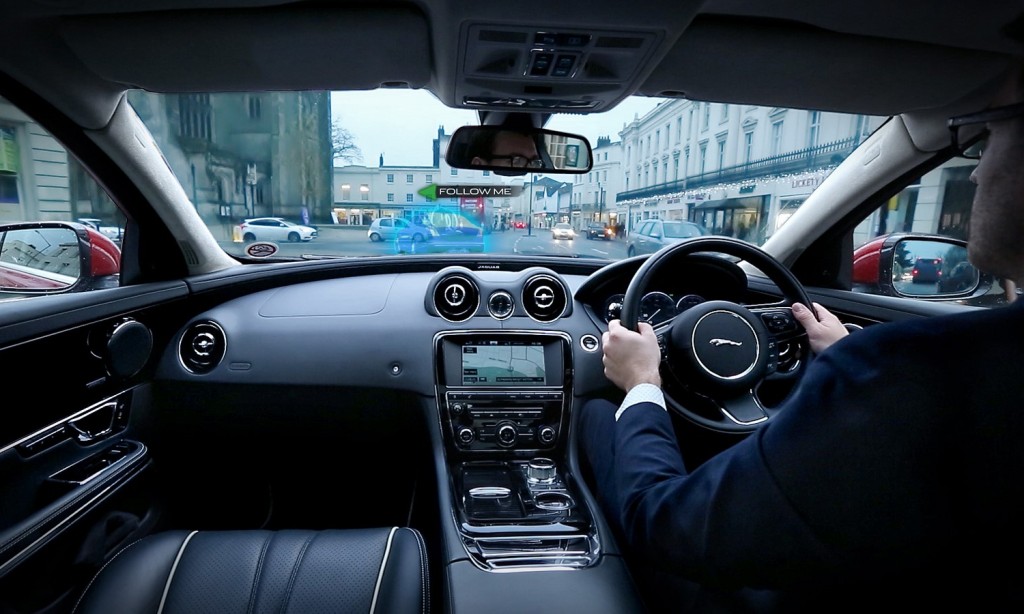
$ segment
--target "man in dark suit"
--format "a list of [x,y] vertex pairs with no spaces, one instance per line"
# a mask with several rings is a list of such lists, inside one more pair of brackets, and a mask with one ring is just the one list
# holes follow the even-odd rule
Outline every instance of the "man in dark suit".
[[[642,322],[634,332],[612,322],[603,339],[605,375],[628,394],[618,407],[603,399],[586,403],[579,422],[585,475],[625,550],[653,611],[833,611],[888,606],[983,611],[1022,611],[1024,603],[1019,557],[1024,550],[1024,408],[1015,389],[1024,366],[1024,301],[1013,305],[941,317],[873,326],[849,336],[836,318],[818,305],[819,323],[803,305],[794,305],[794,315],[807,329],[816,358],[775,419],[738,443],[692,469],[685,467],[660,387],[658,344],[650,327]],[[981,270],[1019,282],[1024,275],[1024,76],[1014,69],[988,110],[950,120],[955,147],[959,127],[985,125],[989,132],[984,157],[971,176],[977,187],[971,218],[970,261]]]

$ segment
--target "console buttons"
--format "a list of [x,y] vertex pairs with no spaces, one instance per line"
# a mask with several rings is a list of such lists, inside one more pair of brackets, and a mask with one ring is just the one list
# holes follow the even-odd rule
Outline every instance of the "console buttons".
[[556,476],[556,470],[555,463],[551,459],[538,457],[531,460],[527,466],[527,474],[528,480],[532,483],[548,483],[553,482]]
[[516,426],[511,423],[504,423],[498,427],[496,435],[498,444],[504,447],[510,447],[514,445],[518,437],[518,432]]
[[538,435],[538,440],[543,444],[548,445],[554,442],[557,434],[554,428],[550,426],[544,426],[540,428]]
[[471,443],[474,439],[474,434],[473,430],[467,427],[464,427],[459,430],[457,435],[459,440],[463,444],[467,444]]
[[453,415],[458,416],[462,414],[465,410],[465,405],[460,402],[455,402],[457,403],[452,403],[451,407],[451,411]]
[[597,337],[591,334],[586,334],[580,337],[580,344],[583,349],[588,352],[595,352],[599,347],[600,343]]
[[554,60],[554,54],[548,53],[538,53],[534,55],[530,68],[530,76],[546,76],[551,67],[551,65]]

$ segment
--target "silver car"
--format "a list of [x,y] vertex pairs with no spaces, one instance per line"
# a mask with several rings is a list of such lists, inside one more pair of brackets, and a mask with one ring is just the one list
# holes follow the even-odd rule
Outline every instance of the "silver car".
[[690,238],[709,235],[710,231],[695,222],[653,219],[643,221],[637,229],[630,232],[627,241],[627,255],[630,257],[638,255],[654,253],[666,245],[676,243]]
[[416,223],[401,218],[379,217],[373,221],[367,232],[368,239],[372,242],[395,239],[402,240],[410,240],[416,243],[429,240],[440,235],[434,227]]

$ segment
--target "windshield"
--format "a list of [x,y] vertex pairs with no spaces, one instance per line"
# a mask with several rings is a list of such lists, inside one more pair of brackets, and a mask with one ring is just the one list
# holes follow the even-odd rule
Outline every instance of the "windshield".
[[[628,239],[649,220],[664,220],[665,237],[686,238],[706,234],[732,236],[757,244],[763,244],[821,182],[884,118],[809,111],[632,96],[608,113],[552,116],[545,128],[584,135],[593,147],[593,168],[585,174],[529,174],[510,178],[484,170],[454,169],[444,161],[450,136],[459,126],[480,124],[474,111],[447,108],[425,90],[380,90],[353,92],[162,94],[134,91],[129,98],[201,216],[228,253],[242,257],[251,243],[274,243],[275,250],[262,245],[258,255],[282,257],[484,252],[620,259],[628,256]],[[594,224],[609,227],[608,240],[596,244],[585,231]],[[551,230],[565,223],[576,233],[571,240],[553,238]],[[439,197],[439,187],[464,187],[458,197]],[[312,227],[310,233],[290,224]]]
[[706,232],[702,232],[702,229],[696,225],[682,222],[664,222],[664,228],[665,236],[672,238],[688,238],[700,236],[707,234]]

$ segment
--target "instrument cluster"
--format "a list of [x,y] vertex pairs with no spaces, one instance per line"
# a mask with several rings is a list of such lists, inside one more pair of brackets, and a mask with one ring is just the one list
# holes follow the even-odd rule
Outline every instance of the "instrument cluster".
[[[640,302],[638,320],[656,326],[671,319],[690,308],[706,301],[703,296],[691,293],[683,294],[677,298],[667,293],[659,291],[651,291],[644,295]],[[621,317],[622,304],[625,298],[624,294],[619,293],[611,296],[606,299],[603,310],[603,318],[606,323]]]

